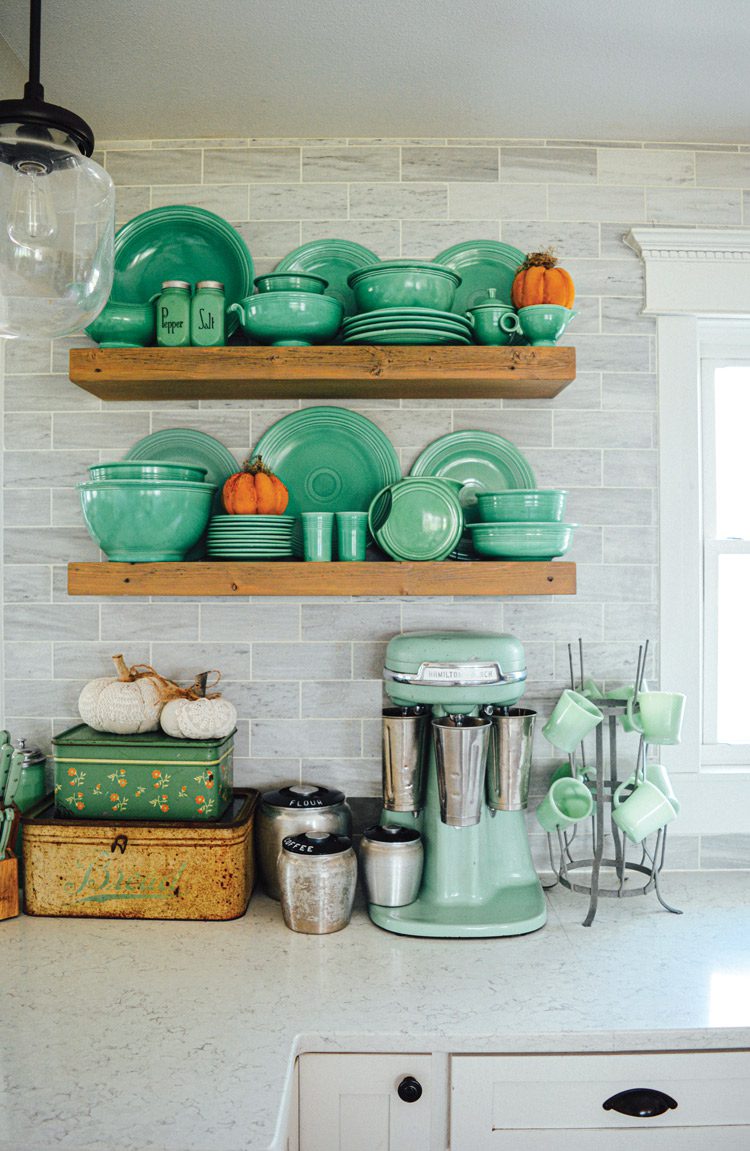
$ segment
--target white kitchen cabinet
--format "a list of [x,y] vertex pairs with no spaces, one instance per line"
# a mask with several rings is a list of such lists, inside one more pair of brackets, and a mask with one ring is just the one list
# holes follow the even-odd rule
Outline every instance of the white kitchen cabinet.
[[[299,1151],[432,1151],[431,1132],[431,1101],[432,1057],[428,1055],[356,1054],[310,1054],[299,1056]],[[405,1102],[398,1094],[399,1085],[406,1079],[416,1080],[422,1092],[417,1101]]]
[[[750,1148],[750,1053],[743,1051],[639,1054],[458,1056],[451,1057],[451,1151],[599,1151],[694,1151],[744,1151]],[[636,1087],[667,1093],[678,1106],[644,1119],[602,1107],[613,1096]]]

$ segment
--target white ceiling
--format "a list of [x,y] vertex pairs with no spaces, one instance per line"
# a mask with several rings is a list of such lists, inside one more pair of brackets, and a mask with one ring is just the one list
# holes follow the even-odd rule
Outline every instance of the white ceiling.
[[[712,142],[750,141],[750,4],[745,0],[375,0],[49,0],[43,6],[42,78],[48,100],[71,108],[89,121],[99,139],[195,137],[491,137]],[[1,0],[0,34],[19,58],[27,60],[27,0]],[[14,73],[0,55],[0,98],[18,97]]]

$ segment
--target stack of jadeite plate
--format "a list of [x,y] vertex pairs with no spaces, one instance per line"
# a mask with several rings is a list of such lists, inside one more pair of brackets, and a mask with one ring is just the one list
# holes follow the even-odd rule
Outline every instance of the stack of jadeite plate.
[[421,307],[393,307],[358,314],[344,321],[343,328],[343,343],[348,344],[470,344],[472,340],[471,324],[462,315]]
[[216,558],[233,558],[254,560],[291,558],[296,554],[293,539],[296,517],[279,515],[218,515],[211,518],[207,536],[207,554]]

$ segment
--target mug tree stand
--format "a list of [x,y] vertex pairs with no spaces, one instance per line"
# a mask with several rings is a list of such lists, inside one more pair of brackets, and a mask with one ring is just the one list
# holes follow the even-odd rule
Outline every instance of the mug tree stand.
[[[649,894],[653,889],[661,906],[676,915],[683,912],[664,901],[659,884],[659,876],[664,864],[667,830],[665,826],[658,830],[652,851],[647,847],[645,839],[639,846],[641,857],[638,863],[626,859],[628,840],[612,820],[612,800],[619,783],[617,769],[617,735],[618,719],[626,712],[627,700],[606,698],[592,700],[604,714],[604,720],[596,727],[596,753],[595,776],[588,769],[584,780],[592,791],[594,802],[592,817],[593,855],[588,858],[575,858],[571,849],[576,836],[557,828],[558,864],[554,863],[552,834],[548,833],[550,860],[558,882],[571,891],[589,895],[589,909],[582,926],[590,926],[595,918],[600,897],[622,898]],[[636,779],[645,766],[645,745],[641,738],[636,763]],[[604,856],[605,825],[611,830],[614,858]],[[591,870],[590,883],[576,882],[572,876],[579,870]],[[604,733],[605,724],[609,733],[608,773],[605,779]],[[639,885],[627,884],[633,876],[644,876],[646,881]],[[605,874],[614,879],[613,885],[601,885]],[[576,774],[574,758],[571,754],[571,771]]]

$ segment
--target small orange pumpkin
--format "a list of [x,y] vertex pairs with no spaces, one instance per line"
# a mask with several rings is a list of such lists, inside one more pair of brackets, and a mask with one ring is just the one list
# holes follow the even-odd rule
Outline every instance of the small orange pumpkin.
[[569,309],[573,306],[575,292],[572,278],[566,270],[557,266],[557,261],[550,250],[528,254],[518,269],[512,285],[512,303],[516,309],[541,304],[551,304],[560,305]]
[[241,471],[230,476],[223,485],[222,494],[225,509],[228,514],[250,515],[254,514],[269,515],[281,515],[286,509],[289,497],[287,489],[281,480],[265,466],[260,456],[254,461],[247,460]]

